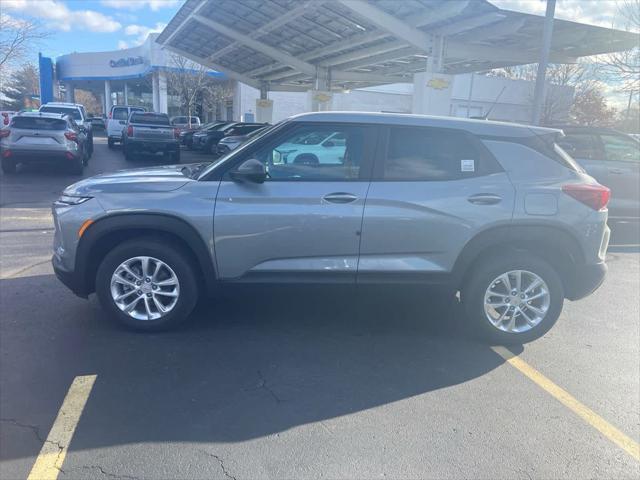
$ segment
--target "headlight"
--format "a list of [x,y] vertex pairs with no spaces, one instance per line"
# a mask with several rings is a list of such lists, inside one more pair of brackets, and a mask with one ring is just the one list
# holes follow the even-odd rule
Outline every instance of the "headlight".
[[77,205],[85,202],[91,199],[93,197],[76,196],[66,195],[62,195],[58,198],[57,203],[68,205]]

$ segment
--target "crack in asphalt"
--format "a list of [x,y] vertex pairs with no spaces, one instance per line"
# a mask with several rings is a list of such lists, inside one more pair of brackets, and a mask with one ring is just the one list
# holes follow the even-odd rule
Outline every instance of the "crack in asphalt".
[[273,397],[276,402],[277,403],[281,403],[283,402],[267,383],[266,379],[262,373],[261,370],[257,370],[258,375],[260,380],[258,385],[257,388],[261,388],[266,390]]
[[222,459],[219,456],[209,452],[205,450],[199,449],[200,452],[217,460],[223,473],[226,479],[227,478],[233,480],[237,480],[235,476],[231,475],[227,470]]
[[30,429],[34,434],[40,443],[44,443],[46,440],[41,436],[39,427],[35,425],[27,424],[23,423],[11,418],[0,418],[0,422],[9,423],[22,428]]
[[52,260],[48,259],[46,260],[40,261],[19,269],[18,270],[10,271],[10,273],[7,273],[0,275],[0,279],[4,280],[12,278],[18,275],[38,266],[46,264],[50,262]]
[[102,467],[98,465],[86,465],[81,467],[84,470],[99,470],[102,475],[109,478],[123,479],[134,480],[140,480],[140,477],[138,477],[127,475],[120,475],[112,473],[107,471]]

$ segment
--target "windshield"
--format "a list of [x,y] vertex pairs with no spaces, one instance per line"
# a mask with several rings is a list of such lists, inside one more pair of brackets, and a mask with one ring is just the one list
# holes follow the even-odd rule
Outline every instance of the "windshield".
[[75,107],[68,107],[46,106],[42,106],[39,111],[46,113],[57,113],[62,114],[69,115],[75,120],[82,120],[81,114],[79,109]]

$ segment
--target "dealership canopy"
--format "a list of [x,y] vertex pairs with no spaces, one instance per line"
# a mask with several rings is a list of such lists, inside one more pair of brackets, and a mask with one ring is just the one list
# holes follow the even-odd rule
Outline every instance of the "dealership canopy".
[[[499,9],[485,0],[223,0],[211,1],[187,0],[157,39],[165,48],[254,87],[275,90],[302,90],[329,85],[340,88],[354,88],[368,85],[412,81],[413,73],[428,70],[452,74],[481,71],[499,67],[533,63],[539,60],[544,17]],[[580,57],[629,49],[639,44],[639,36],[632,33],[561,20],[555,20],[549,61],[557,63],[573,63]]]

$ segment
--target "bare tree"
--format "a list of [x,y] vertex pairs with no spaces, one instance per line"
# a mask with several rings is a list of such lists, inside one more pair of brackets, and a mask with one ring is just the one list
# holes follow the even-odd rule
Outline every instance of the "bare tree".
[[85,110],[93,115],[97,115],[101,113],[103,109],[102,102],[98,99],[94,93],[88,90],[76,89],[75,90],[74,94],[76,102],[81,104],[85,106]]
[[4,70],[6,67],[21,64],[27,60],[27,56],[36,45],[40,41],[50,36],[51,32],[45,30],[39,22],[32,20],[16,19],[5,14],[0,14],[0,70]]

